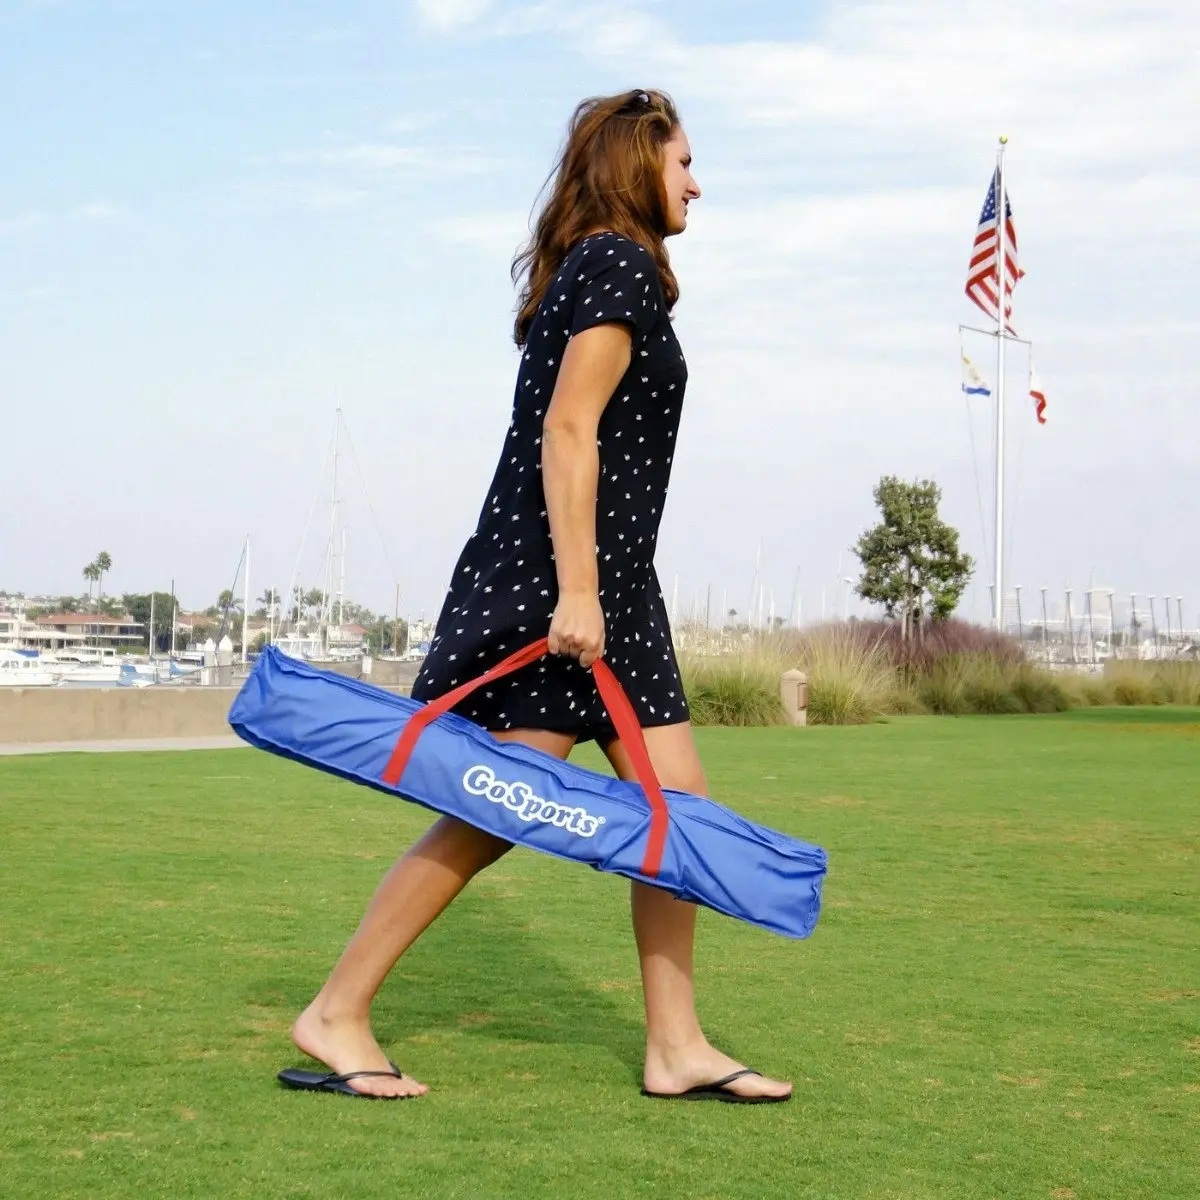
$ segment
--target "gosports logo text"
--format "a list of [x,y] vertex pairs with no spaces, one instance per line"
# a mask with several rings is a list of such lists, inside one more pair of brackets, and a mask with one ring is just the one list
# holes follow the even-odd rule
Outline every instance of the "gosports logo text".
[[549,801],[535,795],[530,786],[520,780],[509,783],[497,779],[491,768],[483,765],[477,765],[470,768],[463,777],[463,786],[468,793],[485,797],[491,802],[502,805],[527,822],[538,821],[557,826],[582,837],[592,837],[604,821],[604,817],[591,815],[582,807],[571,807]]

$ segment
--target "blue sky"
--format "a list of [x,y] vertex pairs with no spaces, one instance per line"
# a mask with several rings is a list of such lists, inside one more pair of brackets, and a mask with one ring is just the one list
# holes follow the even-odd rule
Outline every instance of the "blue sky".
[[[959,392],[957,323],[975,321],[962,292],[966,260],[1000,132],[1010,135],[1010,185],[1025,270],[1014,313],[1050,395],[1050,425],[1037,429],[1019,385],[1010,410],[1011,583],[1082,589],[1092,579],[1126,593],[1184,594],[1191,624],[1200,604],[1195,277],[1200,209],[1196,6],[1188,0],[1098,1],[1080,26],[1078,4],[1012,1],[997,27],[994,4],[943,1],[885,4],[431,0],[330,4],[0,2],[0,490],[0,587],[79,591],[82,564],[107,547],[114,591],[176,586],[186,604],[207,604],[229,581],[246,531],[254,536],[254,591],[290,578],[338,403],[342,404],[390,553],[390,567],[352,472],[347,489],[350,593],[386,609],[398,575],[407,612],[432,614],[482,498],[505,427],[515,373],[508,266],[573,104],[584,95],[642,85],[671,90],[683,111],[704,195],[672,251],[683,290],[676,323],[692,369],[679,458],[659,556],[660,577],[687,605],[708,586],[745,612],[757,546],[781,612],[799,570],[805,615],[842,602],[837,567],[872,516],[870,488],[882,472],[933,476],[981,569],[966,611],[984,618],[989,574],[967,423],[973,419],[984,505],[991,491],[986,409],[967,410]],[[300,580],[315,583],[320,537],[310,534]],[[968,350],[990,378],[988,349]]]

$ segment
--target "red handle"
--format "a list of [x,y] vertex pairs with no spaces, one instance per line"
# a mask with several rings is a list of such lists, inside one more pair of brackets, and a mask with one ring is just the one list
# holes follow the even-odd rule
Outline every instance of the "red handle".
[[[668,830],[668,808],[651,762],[639,721],[620,683],[603,659],[595,661],[592,669],[598,690],[619,738],[624,744],[651,809],[651,824],[641,874],[655,878],[660,868]],[[399,784],[417,742],[425,728],[479,688],[536,661],[548,653],[547,639],[542,638],[510,656],[480,676],[428,703],[408,720],[381,776],[383,782],[394,788]]]

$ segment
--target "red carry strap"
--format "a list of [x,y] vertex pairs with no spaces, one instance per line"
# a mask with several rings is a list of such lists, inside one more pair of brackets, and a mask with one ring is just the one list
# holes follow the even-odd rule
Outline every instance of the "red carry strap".
[[381,780],[393,787],[398,785],[417,742],[424,729],[435,720],[449,711],[477,689],[536,661],[547,653],[547,640],[542,639],[511,655],[483,674],[428,703],[408,720],[381,776]]
[[598,690],[620,740],[624,745],[651,808],[651,823],[641,872],[648,877],[656,877],[660,869],[668,831],[668,808],[650,758],[640,723],[618,679],[603,659],[597,659],[592,668]]
[[[642,868],[643,876],[656,877],[660,868],[668,830],[668,809],[648,753],[639,721],[619,681],[603,660],[597,660],[592,668],[597,687],[620,741],[624,744],[651,809],[651,823]],[[547,639],[542,638],[508,657],[480,676],[428,703],[408,720],[381,776],[381,781],[395,788],[399,783],[418,740],[428,725],[449,711],[479,688],[506,676],[538,660],[548,653]]]

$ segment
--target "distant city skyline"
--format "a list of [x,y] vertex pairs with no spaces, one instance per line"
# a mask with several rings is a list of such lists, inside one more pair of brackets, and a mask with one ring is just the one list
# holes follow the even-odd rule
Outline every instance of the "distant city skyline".
[[[390,614],[398,581],[405,615],[435,617],[452,564],[473,526],[504,436],[515,373],[508,266],[573,105],[581,96],[633,86],[662,86],[679,101],[704,194],[671,251],[683,292],[676,323],[691,375],[658,561],[663,591],[687,607],[711,588],[745,615],[760,544],[763,584],[785,610],[799,576],[805,614],[842,609],[853,541],[875,519],[870,490],[881,474],[934,478],[978,568],[961,613],[986,621],[990,578],[990,407],[960,393],[958,323],[979,324],[962,288],[999,133],[1009,135],[1009,188],[1026,276],[1016,291],[1014,323],[1032,341],[1049,402],[1047,426],[1036,426],[1020,354],[1011,360],[1009,579],[1028,597],[1103,584],[1117,595],[1182,595],[1188,625],[1200,624],[1196,280],[1200,257],[1199,9],[1185,0],[1105,1],[1087,12],[1014,0],[997,23],[994,4],[938,0],[892,5],[626,0],[606,6],[453,0],[289,6],[286,16],[254,6],[14,0],[0,17],[0,588],[80,595],[83,567],[103,547],[114,559],[106,593],[175,589],[188,607],[204,608],[231,582],[246,533],[253,537],[252,593],[288,586],[339,404],[371,494],[368,508],[347,462],[347,595]],[[316,584],[328,511],[317,501],[299,579]],[[990,380],[992,351],[981,337],[966,350]]]

